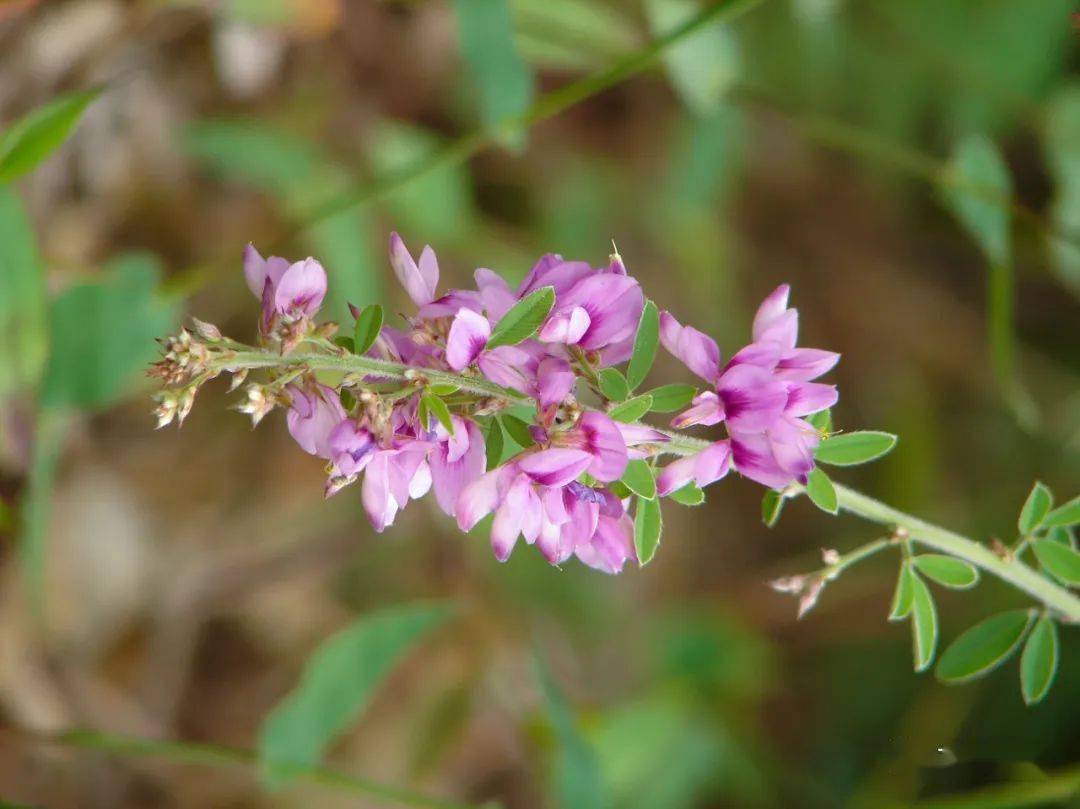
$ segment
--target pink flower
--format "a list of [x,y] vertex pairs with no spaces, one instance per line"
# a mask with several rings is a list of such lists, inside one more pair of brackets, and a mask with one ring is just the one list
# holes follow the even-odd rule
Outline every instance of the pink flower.
[[329,457],[332,463],[332,474],[327,486],[327,495],[334,493],[363,473],[364,477],[361,489],[361,498],[366,512],[376,531],[381,532],[394,522],[397,512],[405,507],[409,500],[421,497],[432,487],[432,475],[426,459],[432,444],[409,437],[397,436],[381,444],[369,429],[346,417],[335,426],[328,437]]
[[330,459],[329,437],[331,432],[346,415],[336,391],[324,385],[316,385],[311,391],[295,384],[286,387],[292,401],[287,414],[287,423],[289,431],[296,442],[307,452],[322,458]]
[[265,260],[250,243],[244,251],[244,269],[245,279],[249,288],[262,303],[262,316],[264,324],[270,324],[275,314],[294,318],[312,318],[319,309],[327,291],[327,276],[321,264],[311,257],[291,264],[285,259],[274,255]]
[[437,428],[437,441],[429,457],[432,481],[438,504],[447,515],[454,516],[460,493],[468,485],[484,474],[486,466],[486,453],[483,435],[475,422],[453,416],[454,434],[448,434],[440,424]]

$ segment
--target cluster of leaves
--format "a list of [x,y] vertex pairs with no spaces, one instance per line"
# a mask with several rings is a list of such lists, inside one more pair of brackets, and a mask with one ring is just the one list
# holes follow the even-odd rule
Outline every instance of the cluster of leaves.
[[[1057,619],[1049,610],[1017,609],[991,616],[962,633],[939,655],[935,676],[946,684],[964,683],[984,676],[1005,662],[1023,645],[1020,666],[1021,693],[1028,705],[1041,701],[1049,691],[1056,673],[1059,654]],[[913,554],[907,549],[902,563],[889,617],[890,621],[910,619],[912,627],[915,671],[923,671],[933,663],[939,636],[939,619],[932,593],[925,580],[953,589],[969,589],[978,583],[978,571],[967,562],[942,554]],[[1080,586],[1080,557],[1070,528],[1080,522],[1080,496],[1054,510],[1051,491],[1041,483],[1036,483],[1022,508],[1018,521],[1021,538],[1012,555],[1017,559],[1030,546],[1044,574],[1069,586]]]

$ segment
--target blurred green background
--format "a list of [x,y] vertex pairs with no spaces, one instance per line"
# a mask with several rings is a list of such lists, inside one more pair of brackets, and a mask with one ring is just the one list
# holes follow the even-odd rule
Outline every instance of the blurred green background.
[[[572,563],[559,571],[525,548],[499,566],[482,535],[462,536],[429,499],[411,506],[385,536],[371,532],[354,489],[323,503],[321,463],[296,450],[278,414],[252,433],[220,383],[207,387],[183,430],[154,431],[144,365],[186,312],[252,340],[257,312],[239,271],[242,247],[321,259],[331,276],[331,316],[344,317],[346,301],[409,308],[384,258],[389,230],[437,249],[445,285],[467,285],[477,265],[519,278],[543,251],[602,263],[613,241],[650,296],[733,349],[745,341],[756,303],[779,282],[791,282],[805,344],[840,350],[838,428],[879,428],[900,434],[899,448],[876,465],[836,477],[978,539],[1014,540],[1016,514],[1035,477],[1069,498],[1080,486],[1080,88],[1074,3],[1063,0],[768,0],[738,3],[640,68],[634,56],[703,9],[691,0],[293,0],[20,2],[0,2],[0,119],[5,126],[64,92],[104,84],[71,137],[42,165],[0,194],[0,804],[58,807],[191,807],[393,806],[391,799],[297,783],[269,790],[253,768],[112,755],[46,739],[69,728],[254,749],[264,717],[292,687],[318,643],[372,609],[439,597],[455,604],[456,616],[407,655],[324,758],[332,768],[476,805],[493,799],[508,809],[1069,805],[1080,778],[1080,641],[1065,630],[1058,683],[1042,705],[1024,708],[1012,663],[988,679],[958,689],[912,673],[909,630],[886,621],[897,561],[883,554],[843,576],[803,621],[766,580],[818,567],[821,547],[848,550],[876,536],[874,527],[793,502],[773,531],[760,525],[760,487],[732,478],[712,488],[702,508],[666,507],[664,543],[652,564],[611,579]],[[1021,597],[988,578],[974,593],[939,595],[945,637]],[[681,381],[681,369],[663,360],[656,382]]]

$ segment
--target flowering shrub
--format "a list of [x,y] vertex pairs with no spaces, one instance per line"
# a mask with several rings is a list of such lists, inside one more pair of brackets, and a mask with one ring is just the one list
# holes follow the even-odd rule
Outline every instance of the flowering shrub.
[[[754,320],[753,340],[723,364],[716,341],[649,303],[617,254],[599,268],[551,254],[543,256],[515,289],[488,268],[475,271],[476,289],[438,292],[439,266],[433,249],[426,246],[416,261],[396,232],[390,239],[390,262],[417,310],[400,328],[384,324],[380,308],[355,309],[354,335],[331,340],[336,328],[315,320],[327,289],[326,272],[314,258],[292,263],[275,255],[264,259],[252,245],[244,253],[244,278],[261,305],[259,344],[285,358],[308,346],[328,358],[362,356],[376,363],[326,385],[313,362],[271,370],[269,382],[249,383],[243,409],[257,423],[276,406],[286,409],[288,429],[300,448],[327,461],[327,496],[360,481],[362,505],[376,531],[385,530],[408,503],[433,491],[438,504],[466,532],[492,513],[491,542],[496,558],[505,561],[521,537],[555,566],[574,556],[595,569],[618,574],[627,561],[646,562],[660,538],[651,503],[656,496],[697,499],[700,490],[733,470],[776,491],[807,482],[821,434],[805,419],[834,405],[836,387],[812,381],[835,366],[839,354],[796,346],[799,313],[788,305],[789,287],[781,286],[763,302]],[[159,427],[186,417],[199,386],[222,370],[242,381],[250,366],[228,361],[238,346],[205,323],[169,342],[155,372],[171,384],[158,406]],[[649,410],[681,410],[670,422],[674,429],[724,424],[728,435],[661,467],[659,461],[677,435],[636,421]],[[708,385],[704,390],[679,385],[634,397],[627,377],[640,384],[660,343]],[[384,373],[379,361],[393,365],[394,373]],[[629,362],[627,376],[616,367]]]
[[[164,355],[151,371],[165,383],[156,412],[159,427],[186,419],[201,385],[225,371],[238,388],[252,371],[265,371],[265,380],[248,382],[240,409],[257,424],[274,408],[285,408],[288,431],[303,450],[326,461],[328,497],[358,482],[363,506],[375,530],[382,532],[410,502],[433,491],[439,507],[466,532],[492,514],[490,541],[497,560],[506,561],[521,537],[555,566],[575,557],[592,568],[615,575],[629,563],[648,564],[658,548],[662,529],[661,498],[692,506],[704,501],[703,489],[733,471],[766,486],[762,518],[771,527],[788,499],[804,494],[819,508],[834,514],[841,508],[889,527],[890,533],[845,554],[826,548],[821,570],[774,580],[773,589],[798,596],[800,618],[816,604],[825,587],[851,565],[887,547],[899,548],[902,562],[889,619],[910,621],[916,671],[930,667],[938,647],[938,614],[928,582],[955,590],[973,587],[982,568],[1035,598],[1042,608],[1001,612],[962,634],[940,656],[936,675],[945,682],[963,682],[990,671],[1024,644],[1020,680],[1025,701],[1038,702],[1047,693],[1058,665],[1057,624],[1080,622],[1080,601],[1067,588],[1080,584],[1080,559],[1070,529],[1080,518],[1080,497],[1054,509],[1051,491],[1037,483],[1021,511],[1017,545],[990,548],[906,514],[832,482],[817,464],[848,466],[876,459],[893,448],[896,436],[874,431],[832,433],[831,408],[839,398],[835,386],[816,381],[840,360],[835,352],[797,346],[798,316],[784,284],[767,296],[754,317],[751,342],[723,361],[716,341],[648,301],[617,253],[602,268],[545,254],[515,289],[490,269],[475,270],[476,289],[438,292],[439,266],[430,246],[415,260],[397,234],[391,234],[389,263],[417,309],[400,328],[385,324],[381,306],[353,307],[353,333],[340,336],[337,324],[315,320],[328,287],[325,269],[313,258],[293,263],[275,256],[265,259],[250,245],[244,253],[244,277],[261,306],[257,348],[238,343],[201,320],[164,342]],[[705,384],[672,384],[638,393],[661,345]],[[726,435],[705,441],[684,431],[722,424]],[[640,422],[649,413],[675,414],[666,428]],[[1039,565],[1032,569],[1020,559],[1029,549]]]

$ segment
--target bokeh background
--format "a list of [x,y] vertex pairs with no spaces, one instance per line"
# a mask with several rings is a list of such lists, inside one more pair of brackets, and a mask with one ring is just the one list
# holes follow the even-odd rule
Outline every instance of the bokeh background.
[[[792,600],[767,588],[768,579],[820,566],[820,548],[851,549],[880,529],[792,502],[774,530],[760,524],[760,487],[734,477],[712,488],[702,508],[666,507],[664,543],[651,565],[610,578],[572,563],[557,571],[524,547],[499,566],[482,535],[462,536],[429,499],[412,505],[385,536],[371,532],[354,489],[324,503],[320,463],[296,449],[278,413],[252,432],[219,382],[205,390],[183,430],[153,431],[151,385],[136,369],[154,357],[154,342],[192,312],[244,340],[254,336],[257,309],[242,281],[239,256],[247,241],[284,256],[318,255],[331,273],[331,313],[342,318],[346,301],[408,308],[384,256],[389,230],[437,250],[446,283],[465,285],[478,265],[518,278],[547,250],[602,263],[613,241],[650,296],[732,349],[744,342],[756,303],[779,282],[791,282],[806,344],[840,350],[838,428],[884,428],[902,437],[892,456],[837,478],[982,540],[1014,540],[1016,513],[1036,477],[1067,499],[1080,485],[1080,100],[1077,32],[1068,0],[765,0],[679,41],[661,60],[551,116],[529,114],[542,97],[631,56],[700,10],[690,0],[289,0],[21,2],[0,2],[0,121],[7,123],[64,91],[106,85],[64,147],[0,197],[0,311],[7,319],[0,352],[0,803],[45,807],[391,807],[391,800],[311,784],[266,789],[255,768],[116,754],[48,740],[71,727],[252,750],[264,717],[291,687],[319,641],[373,609],[440,597],[456,604],[457,617],[409,654],[326,758],[334,769],[473,804],[495,799],[508,808],[885,807],[954,796],[953,806],[1069,805],[1069,783],[1080,784],[1080,641],[1065,631],[1060,679],[1043,705],[1024,708],[1013,663],[980,683],[950,688],[912,672],[909,629],[885,622],[898,560],[884,554],[846,573],[800,623]],[[998,234],[990,246],[956,210],[970,153],[1000,155],[1008,171],[973,217]],[[987,579],[972,593],[938,595],[945,638],[1020,597]],[[601,773],[600,802],[572,795],[582,764]],[[539,654],[570,715],[537,683]],[[657,382],[679,381],[682,370],[664,358],[653,372]],[[972,789],[1012,790],[995,804]]]

